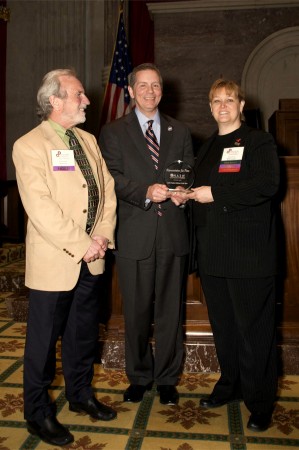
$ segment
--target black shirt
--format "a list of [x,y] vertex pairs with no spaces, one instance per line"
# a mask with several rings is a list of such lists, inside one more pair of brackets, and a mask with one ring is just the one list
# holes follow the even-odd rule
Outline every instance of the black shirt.
[[[196,166],[195,173],[195,178],[194,187],[207,186],[211,185],[210,179],[210,175],[213,168],[219,166],[224,148],[230,147],[232,143],[237,138],[240,133],[239,128],[232,132],[224,135],[216,135],[205,155],[198,166]],[[195,226],[206,226],[206,215],[210,205],[209,203],[205,203],[193,202],[193,217]]]

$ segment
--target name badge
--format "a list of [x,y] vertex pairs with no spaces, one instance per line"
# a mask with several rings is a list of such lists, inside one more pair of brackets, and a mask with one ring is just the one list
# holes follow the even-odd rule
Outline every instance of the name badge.
[[75,169],[75,163],[74,154],[73,150],[64,149],[58,150],[60,149],[56,150],[51,151],[53,172],[54,171],[74,171]]
[[224,148],[219,168],[218,172],[220,173],[227,172],[239,172],[241,167],[241,162],[243,157],[244,147],[231,147],[229,148]]

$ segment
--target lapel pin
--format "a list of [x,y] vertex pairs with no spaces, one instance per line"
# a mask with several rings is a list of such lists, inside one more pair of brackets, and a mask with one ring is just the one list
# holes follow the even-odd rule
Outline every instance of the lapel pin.
[[172,129],[172,126],[168,126],[168,131],[172,131],[173,127]]

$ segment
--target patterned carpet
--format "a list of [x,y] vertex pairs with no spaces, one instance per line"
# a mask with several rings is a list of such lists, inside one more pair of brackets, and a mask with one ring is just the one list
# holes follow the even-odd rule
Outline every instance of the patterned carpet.
[[[291,447],[299,448],[299,376],[287,376],[281,379],[278,399],[271,426],[265,433],[254,433],[246,429],[249,414],[243,403],[236,402],[213,410],[206,410],[199,407],[199,400],[204,394],[209,393],[219,374],[184,374],[178,387],[180,394],[179,406],[161,406],[155,387],[146,394],[141,404],[122,403],[122,394],[128,383],[123,371],[104,370],[101,365],[97,363],[94,381],[94,386],[97,398],[116,409],[118,413],[117,419],[111,422],[97,422],[86,415],[70,412],[64,394],[61,366],[58,364],[57,373],[51,394],[56,401],[59,420],[70,428],[75,437],[75,442],[65,448],[76,450],[262,450],[285,449]],[[27,433],[23,415],[22,380],[23,356],[26,327],[26,322],[16,322],[8,316],[7,306],[2,293],[0,300],[0,365],[1,369],[0,390],[0,450],[35,449],[44,450],[54,448]],[[60,347],[58,346],[56,357],[60,358]]]
[[[155,387],[147,393],[140,404],[122,403],[122,394],[128,383],[124,371],[104,370],[100,364],[96,365],[94,381],[95,392],[98,399],[116,409],[118,413],[117,419],[110,422],[102,422],[96,421],[83,414],[70,412],[64,395],[63,378],[60,364],[58,363],[57,373],[51,393],[57,404],[58,417],[61,422],[69,427],[75,438],[75,442],[63,448],[76,450],[279,450],[294,447],[299,448],[299,376],[287,376],[281,379],[278,399],[271,426],[268,431],[261,433],[254,433],[246,429],[249,414],[243,403],[236,402],[213,410],[206,410],[199,407],[199,398],[210,392],[219,374],[184,374],[178,387],[180,398],[178,406],[161,406]],[[26,328],[26,322],[16,322],[10,315],[5,301],[6,293],[0,293],[0,450],[43,450],[55,448],[28,434],[23,417],[22,381],[23,357]],[[57,356],[60,361],[60,349],[58,345]]]

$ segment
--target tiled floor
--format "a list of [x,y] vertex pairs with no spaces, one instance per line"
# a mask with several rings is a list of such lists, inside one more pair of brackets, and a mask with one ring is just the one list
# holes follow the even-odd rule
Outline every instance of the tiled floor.
[[[104,370],[101,365],[97,365],[94,380],[94,386],[97,398],[117,409],[118,415],[116,420],[109,422],[98,422],[86,415],[70,412],[64,394],[62,371],[58,361],[57,375],[51,393],[57,403],[58,417],[61,422],[69,427],[75,438],[74,442],[65,448],[76,450],[285,450],[291,447],[299,449],[299,376],[286,376],[280,380],[278,399],[271,426],[265,433],[254,433],[246,428],[249,413],[243,403],[236,402],[213,410],[199,408],[199,398],[210,392],[219,374],[184,374],[178,387],[180,398],[178,406],[161,406],[155,387],[147,393],[140,404],[122,403],[122,394],[128,383],[124,371]],[[14,322],[8,316],[5,302],[0,294],[0,450],[43,450],[55,448],[28,434],[23,417],[22,381],[23,357],[26,327],[26,322]],[[60,359],[60,347],[57,351],[58,360]]]

